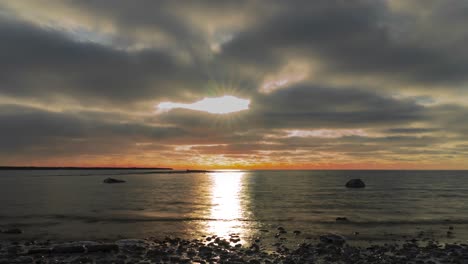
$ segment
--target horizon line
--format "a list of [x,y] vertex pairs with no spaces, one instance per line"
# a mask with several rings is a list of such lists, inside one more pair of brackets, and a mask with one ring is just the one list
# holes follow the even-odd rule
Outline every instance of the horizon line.
[[[221,171],[225,170],[238,171],[468,171],[468,169],[429,169],[407,168],[381,168],[383,169],[375,168],[335,168],[337,169],[331,168],[259,168],[255,169],[251,168],[218,168],[216,169],[205,169],[208,171]],[[70,170],[169,170],[173,171],[182,170],[193,170],[191,169],[176,169],[169,167],[149,167],[129,166],[131,167],[113,166],[0,166],[0,170]]]

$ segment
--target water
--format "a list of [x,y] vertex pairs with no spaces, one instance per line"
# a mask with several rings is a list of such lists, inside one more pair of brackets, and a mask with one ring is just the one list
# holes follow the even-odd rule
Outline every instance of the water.
[[[123,237],[162,237],[170,235],[192,238],[214,234],[225,236],[231,233],[239,233],[243,239],[274,234],[276,227],[282,226],[290,231],[286,236],[292,236],[292,230],[301,230],[301,239],[329,232],[339,233],[355,241],[387,241],[411,236],[430,237],[443,241],[464,241],[468,239],[468,171],[239,171],[184,174],[143,174],[139,171],[0,171],[0,228],[20,227],[25,233],[14,237],[25,238],[66,240],[75,239],[115,239]],[[347,189],[343,186],[349,178],[362,178],[367,184],[366,189]],[[102,181],[111,174],[120,174],[111,177],[127,180],[122,184],[103,184]],[[347,217],[349,222],[336,222],[335,217]],[[453,235],[447,236],[448,226],[454,226]],[[271,233],[263,233],[260,229],[269,229]],[[13,236],[0,235],[0,239]]]

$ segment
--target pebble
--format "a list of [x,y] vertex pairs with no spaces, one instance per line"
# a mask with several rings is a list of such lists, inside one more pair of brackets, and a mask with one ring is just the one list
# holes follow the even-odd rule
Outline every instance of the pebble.
[[[337,234],[327,234],[319,237],[319,241],[315,243],[304,243],[291,247],[295,237],[288,237],[292,242],[287,244],[280,239],[276,240],[273,247],[253,241],[247,241],[248,248],[240,243],[233,245],[229,243],[231,239],[238,239],[238,234],[230,234],[230,239],[214,236],[212,242],[188,240],[176,238],[167,238],[163,240],[120,240],[113,243],[102,243],[87,241],[58,244],[48,247],[50,243],[38,241],[33,243],[25,242],[16,243],[5,241],[0,241],[0,264],[43,264],[50,263],[75,264],[84,263],[107,264],[122,264],[187,263],[249,263],[253,264],[264,263],[419,263],[431,264],[436,263],[461,263],[468,264],[468,245],[451,243],[441,244],[431,239],[424,245],[420,245],[424,242],[409,238],[407,242],[401,241],[397,244],[372,245],[367,247],[352,246],[346,243],[346,238]],[[263,237],[262,241],[272,241],[272,238]],[[25,251],[29,255],[24,255]]]
[[21,229],[17,228],[11,228],[13,229],[9,229],[1,231],[1,233],[8,234],[20,234],[24,232]]
[[57,245],[52,248],[51,252],[57,254],[67,254],[80,253],[84,253],[86,250],[84,246],[82,245],[68,245],[64,244],[66,245]]

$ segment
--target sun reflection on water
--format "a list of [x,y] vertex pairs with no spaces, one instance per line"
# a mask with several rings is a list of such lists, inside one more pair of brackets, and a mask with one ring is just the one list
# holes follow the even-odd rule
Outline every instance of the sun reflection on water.
[[216,172],[209,174],[212,180],[211,199],[210,219],[213,220],[208,222],[207,230],[208,234],[213,234],[226,237],[230,234],[234,233],[244,237],[246,230],[246,222],[241,220],[245,217],[245,211],[242,205],[243,178],[245,177],[245,172]]

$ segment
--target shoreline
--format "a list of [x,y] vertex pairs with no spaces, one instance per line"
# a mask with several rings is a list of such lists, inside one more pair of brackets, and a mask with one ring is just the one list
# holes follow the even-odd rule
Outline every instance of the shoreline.
[[[281,227],[277,227],[276,234],[269,232],[271,236],[275,238],[274,243],[270,240],[264,238],[256,237],[246,240],[241,239],[238,234],[231,234],[227,237],[220,237],[216,235],[205,236],[195,239],[184,239],[175,237],[132,239],[85,241],[15,240],[4,239],[0,240],[0,264],[21,263],[61,263],[65,264],[86,263],[105,264],[116,263],[120,264],[139,263],[149,264],[154,263],[248,263],[256,264],[261,263],[465,263],[468,259],[468,245],[461,243],[443,243],[433,240],[423,240],[416,237],[391,243],[362,245],[354,245],[341,235],[328,233],[306,240],[298,238],[286,242],[283,235],[289,232]],[[300,230],[288,231],[297,236],[301,233]]]

